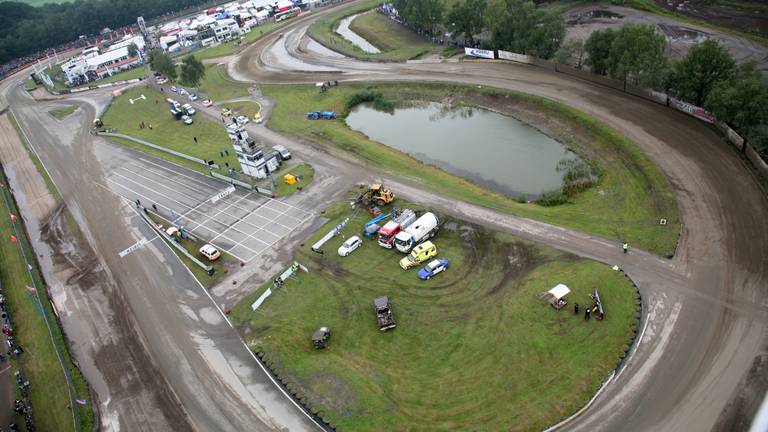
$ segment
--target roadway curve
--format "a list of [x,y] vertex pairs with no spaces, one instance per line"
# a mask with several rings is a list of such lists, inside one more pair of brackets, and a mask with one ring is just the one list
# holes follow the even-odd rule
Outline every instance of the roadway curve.
[[625,258],[616,253],[618,245],[594,237],[507,216],[453,201],[437,199],[404,183],[394,186],[410,197],[417,198],[462,217],[473,219],[588,257],[611,263],[619,263],[640,286],[645,304],[642,339],[631,359],[589,409],[566,427],[570,430],[640,431],[655,430],[732,430],[736,425],[748,423],[765,391],[765,378],[757,379],[764,367],[768,308],[764,297],[768,283],[768,199],[746,162],[710,127],[686,115],[642,99],[532,66],[492,62],[437,62],[373,63],[324,55],[317,50],[308,50],[303,34],[317,15],[299,19],[243,51],[227,65],[231,75],[238,80],[277,83],[315,82],[327,79],[352,80],[424,80],[461,82],[517,90],[549,98],[580,109],[628,136],[664,170],[675,190],[684,223],[676,256],[668,261],[637,254]]
[[[761,295],[768,284],[768,226],[768,201],[745,164],[711,129],[689,117],[621,93],[531,67],[471,62],[386,64],[323,56],[302,50],[302,32],[320,13],[299,18],[260,41],[229,62],[230,73],[238,79],[261,82],[312,82],[327,78],[348,79],[425,80],[457,81],[519,90],[558,100],[581,109],[629,136],[664,169],[676,190],[684,222],[679,248],[673,260],[664,260],[639,251],[624,257],[615,242],[449,200],[393,179],[387,179],[403,194],[445,211],[603,262],[620,264],[642,288],[645,305],[644,330],[636,353],[589,409],[567,428],[575,430],[707,430],[722,424],[724,410],[742,395],[741,385],[756,360],[764,360],[768,309]],[[194,292],[197,286],[168,249],[153,244],[121,261],[116,253],[148,233],[127,206],[95,183],[103,182],[111,146],[86,133],[90,120],[106,103],[109,95],[97,92],[69,99],[85,109],[60,125],[44,115],[50,102],[32,102],[16,85],[20,78],[11,78],[0,84],[0,95],[10,103],[106,270],[105,294],[132,325],[133,332],[98,335],[93,344],[124,343],[127,336],[139,338],[145,366],[127,362],[94,366],[103,374],[108,368],[138,367],[94,385],[98,394],[118,398],[118,402],[101,400],[118,419],[114,430],[307,430],[316,427],[275,388],[255,363],[232,328],[213,313],[211,300]],[[285,142],[303,159],[317,160],[316,199],[329,200],[367,174],[356,162],[338,159],[324,149],[255,127],[252,133],[269,142]],[[94,327],[105,323],[92,291],[74,300],[68,319]],[[279,60],[286,55],[293,57],[287,69],[305,69],[294,64],[312,64],[309,70],[326,69],[340,72],[289,72]],[[231,294],[225,286],[211,290],[216,300]],[[308,202],[307,208],[321,208],[321,202]]]

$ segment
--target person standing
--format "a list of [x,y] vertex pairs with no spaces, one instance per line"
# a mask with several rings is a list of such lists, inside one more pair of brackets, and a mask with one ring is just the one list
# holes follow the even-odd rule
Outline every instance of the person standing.
[[624,255],[625,254],[627,254],[629,246],[627,242],[624,242],[622,246]]
[[590,308],[586,307],[588,308],[585,308],[584,320],[589,320],[590,318]]
[[193,139],[195,143],[198,143],[198,140],[196,136],[194,136]]
[[578,315],[579,311],[579,305],[580,304],[576,303],[574,305],[574,314],[577,315]]

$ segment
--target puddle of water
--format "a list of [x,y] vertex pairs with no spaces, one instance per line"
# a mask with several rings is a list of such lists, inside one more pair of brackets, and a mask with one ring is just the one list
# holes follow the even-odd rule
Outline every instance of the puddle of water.
[[325,57],[338,58],[345,58],[345,56],[337,52],[327,48],[321,44],[315,41],[314,39],[308,38],[309,40],[307,46],[307,50],[308,50],[314,53],[319,54]]
[[335,32],[339,34],[344,38],[360,48],[367,53],[375,54],[380,53],[380,50],[370,43],[368,41],[351,30],[349,26],[354,19],[361,14],[357,14],[345,18],[341,20],[339,26]]
[[542,192],[560,187],[562,182],[562,173],[557,171],[557,163],[563,159],[575,159],[577,155],[566,150],[564,146],[533,128],[513,118],[487,110],[468,108],[451,109],[441,104],[431,103],[415,107],[396,109],[393,114],[377,111],[368,106],[361,105],[352,110],[346,120],[350,128],[362,132],[372,139],[409,154],[421,161],[441,167],[447,171],[469,179],[485,187],[511,197],[524,195],[531,199],[537,198]]

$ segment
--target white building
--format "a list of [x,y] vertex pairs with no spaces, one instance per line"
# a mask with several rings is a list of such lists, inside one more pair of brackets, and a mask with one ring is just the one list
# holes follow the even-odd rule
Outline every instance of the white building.
[[[97,47],[85,49],[80,56],[71,59],[62,65],[62,70],[69,84],[82,83],[102,78],[124,70],[132,68],[143,63],[141,52],[145,45],[144,38],[141,36],[127,38],[110,47],[108,51],[100,53]],[[130,56],[128,51],[131,44],[136,44],[140,51],[134,56]]]
[[263,179],[273,172],[279,167],[281,162],[276,152],[266,156],[263,153],[263,148],[259,145],[250,137],[246,131],[241,128],[232,128],[228,131],[239,163],[240,163],[242,172],[247,175],[259,179]]

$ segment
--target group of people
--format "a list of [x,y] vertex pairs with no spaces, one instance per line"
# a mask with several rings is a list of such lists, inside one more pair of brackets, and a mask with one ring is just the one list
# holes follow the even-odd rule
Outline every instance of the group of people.
[[[16,384],[18,387],[21,398],[14,401],[14,411],[24,417],[27,431],[34,431],[35,429],[32,419],[32,409],[29,397],[29,391],[30,383],[18,369],[14,374]],[[5,337],[8,348],[6,355],[0,354],[0,362],[4,362],[11,356],[20,356],[24,351],[20,344],[17,343],[13,334],[13,330],[5,299],[0,288],[0,317],[2,317],[2,333]],[[12,423],[7,430],[12,432],[19,430],[18,425]],[[4,432],[5,429],[0,428],[0,432]]]

